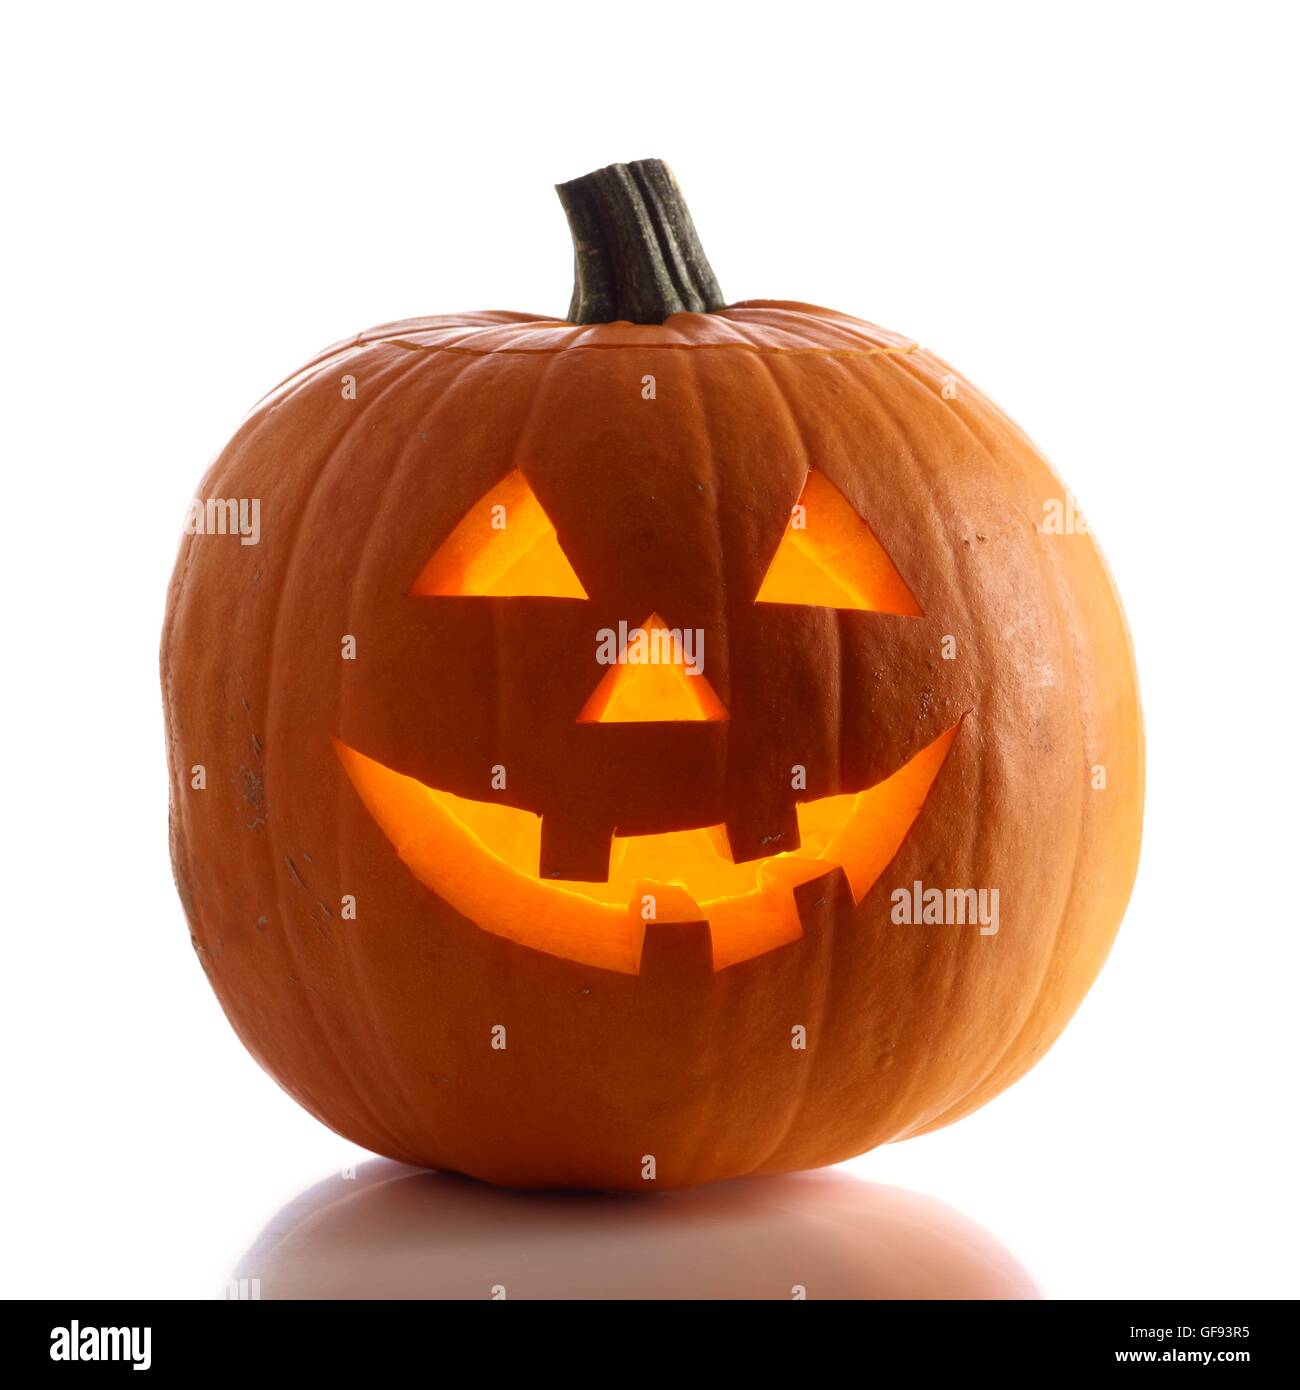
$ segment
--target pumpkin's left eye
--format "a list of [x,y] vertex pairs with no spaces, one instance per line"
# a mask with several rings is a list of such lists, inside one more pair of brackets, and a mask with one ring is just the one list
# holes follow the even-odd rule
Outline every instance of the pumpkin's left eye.
[[520,470],[514,471],[475,503],[433,554],[408,592],[412,595],[511,597],[529,596],[586,599],[587,594],[560,545],[554,527]]
[[833,484],[819,471],[811,469],[756,597],[758,603],[788,604],[886,613],[922,617],[922,610],[899,572],[872,531]]

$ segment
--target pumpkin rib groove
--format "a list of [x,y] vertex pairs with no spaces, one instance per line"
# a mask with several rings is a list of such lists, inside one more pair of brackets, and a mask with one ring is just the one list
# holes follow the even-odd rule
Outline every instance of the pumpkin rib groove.
[[[176,631],[188,614],[190,582],[198,552],[195,535],[186,535],[176,561],[181,575],[173,574],[163,632],[164,712],[169,758],[169,791],[174,793],[169,813],[169,838],[174,849],[189,838],[184,832],[184,823],[190,819],[183,795],[183,765],[174,760],[178,730],[175,708]],[[258,417],[256,406],[242,421],[233,441],[212,460],[200,481],[198,495],[215,493],[219,495],[228,489],[224,480],[234,465],[237,454],[270,425],[269,417]],[[191,934],[204,926],[188,910],[194,907],[191,888],[186,889],[184,905]],[[187,867],[193,877],[192,856],[187,855]],[[179,871],[173,854],[173,872]]]
[[[428,426],[429,433],[434,433],[439,418],[451,398],[470,385],[475,366],[474,361],[466,359],[457,364],[449,380],[441,384]],[[378,1036],[383,1019],[378,993],[370,984],[370,974],[363,959],[354,964],[350,976],[357,982],[366,1017]],[[347,611],[352,612],[359,576],[371,573],[370,558],[375,548],[377,532],[373,523],[365,528],[360,553],[349,584]],[[381,1048],[380,1055],[386,1073],[398,1092],[404,1096],[409,1113],[418,1124],[421,1107],[411,1088],[386,1050]],[[344,818],[337,814],[333,819],[335,842],[335,861],[345,870],[342,884],[359,879],[363,876],[352,868],[351,844],[344,844]],[[336,674],[337,706],[341,720],[346,720],[350,710],[348,672],[340,660]],[[335,795],[341,799],[355,796],[355,790],[344,780],[335,779]],[[355,955],[355,933],[347,936],[349,955]],[[382,481],[385,488],[392,485],[393,477],[391,473]],[[411,1161],[407,1150],[401,1161]],[[395,386],[407,380],[404,375]]]
[[[768,1166],[785,1147],[793,1130],[805,1111],[816,1065],[814,1061],[818,1050],[814,1047],[805,1054],[799,1084],[787,1107],[784,1122],[778,1125],[777,1139],[748,1171],[755,1174]],[[778,401],[789,429],[799,448],[805,481],[812,467],[812,457],[806,436],[784,386],[771,364],[759,356],[758,360],[767,375],[773,397]],[[815,1009],[815,1036],[821,1038],[826,1022],[828,997],[831,987],[830,971],[822,970],[818,979]],[[836,636],[835,665],[841,681],[843,673],[842,630],[833,613],[831,627]],[[833,923],[830,938],[822,948],[829,956],[834,954],[834,935],[839,923]],[[801,921],[801,940],[808,940]]]
[[[532,383],[529,400],[523,416],[514,430],[514,437],[509,456],[509,468],[500,476],[505,477],[515,470],[523,472],[523,464],[532,433],[542,412],[542,405],[548,383],[552,383],[561,358],[557,355],[544,364],[540,373]],[[496,673],[508,668],[504,659],[506,652],[503,630],[505,614],[495,607],[492,611],[492,646],[496,657],[493,682],[493,712],[492,735],[495,749],[500,749],[504,740],[504,731],[508,721],[508,713],[502,708],[506,693],[503,681]],[[537,871],[541,871],[540,857]]]
[[[907,468],[909,490],[925,495],[927,512],[936,513],[940,508],[933,499],[944,497],[946,459],[929,459],[917,447],[907,421],[894,408],[890,390],[875,388],[871,394],[883,428],[887,428],[895,451]],[[894,1098],[880,1122],[880,1130],[890,1142],[898,1138],[898,1113],[916,1104],[916,1093],[925,1089],[926,1077],[922,1069],[918,1069],[912,1079]],[[943,991],[946,1005],[951,998],[953,963],[949,962],[942,984],[934,973],[944,965],[944,956],[935,955],[933,960],[923,959],[913,967],[927,987]],[[952,602],[957,603],[962,622],[969,627],[976,626],[964,586],[951,577],[947,586]],[[973,817],[967,816],[958,823],[965,838],[953,858],[968,864],[973,833]],[[983,760],[978,760],[976,776],[984,777]],[[892,539],[886,553],[894,549],[898,539]],[[917,823],[924,824],[925,811],[923,807]],[[933,612],[928,603],[921,604],[926,613]]]
[[[710,526],[713,538],[713,554],[725,557],[725,543],[730,538],[724,536],[718,500],[722,485],[715,463],[714,431],[711,422],[708,396],[698,360],[686,356],[683,360],[690,375],[691,419],[697,421],[710,476]],[[721,611],[725,625],[724,644],[726,651],[725,663],[729,686],[734,677],[735,664],[732,652],[731,594],[726,562],[718,566],[722,593]],[[688,1134],[689,1148],[683,1159],[683,1172],[699,1175],[702,1166],[711,1174],[713,1170],[712,1156],[702,1156],[702,1150],[710,1135],[709,1125],[701,1124],[693,1135]],[[730,721],[723,733],[725,744],[725,776],[730,784],[734,747]],[[724,983],[714,1019],[728,1017],[734,987]],[[700,1108],[707,1113],[716,1113],[719,1108],[718,1086],[714,1084]],[[711,964],[717,979],[716,954],[710,938]],[[727,689],[729,708],[734,707],[734,691]],[[713,1042],[711,1026],[709,1044]]]
[[[845,658],[845,616],[837,611],[831,611],[830,620],[835,632],[835,646],[833,654],[835,671],[833,687],[835,694],[835,709],[824,722],[834,739],[834,745],[830,752],[831,764],[834,770],[836,786],[844,786],[844,739],[843,716],[849,702],[846,697],[847,665]],[[833,364],[836,376],[845,389],[852,388],[854,374],[846,362],[837,361]],[[833,949],[833,940],[828,949]]]
[[[528,403],[523,416],[512,428],[513,438],[508,457],[508,465],[499,475],[505,477],[515,470],[522,471],[537,422],[543,415],[548,386],[553,386],[557,367],[561,365],[561,354],[556,353],[543,367],[539,375],[531,381]],[[528,1059],[525,1069],[527,1079],[514,1076],[514,1088],[527,1094],[544,1094],[550,1077],[550,1069],[544,1057],[539,1068],[535,1050],[524,1054]],[[508,1029],[527,1028],[527,1022],[517,1023],[519,989],[515,982],[514,972],[510,972],[501,996],[500,1014],[509,1018]],[[508,714],[503,708],[504,687],[501,679],[494,674],[494,687],[492,733],[495,748],[501,747]],[[496,671],[507,669],[502,659],[504,650],[503,613],[492,610],[492,648],[496,655]],[[489,354],[465,354],[470,360],[487,358]],[[477,924],[466,920],[471,931],[481,931]]]
[[[1028,996],[1018,1024],[982,1075],[968,1088],[936,1114],[921,1119],[898,1137],[906,1138],[942,1127],[950,1116],[999,1074],[1008,1057],[1016,1057],[1028,1030],[1033,1024],[1053,967],[1059,935],[1074,900],[1079,870],[1079,853],[1087,814],[1083,785],[1080,780],[1075,832],[1070,838],[1070,871],[1050,935],[1037,982]],[[1070,638],[1061,599],[1061,581],[1058,567],[1039,537],[1033,547],[1042,574],[1052,582],[1043,588],[1051,595],[1056,630],[1058,657],[1069,660],[1072,675],[1076,674],[1075,644]],[[999,459],[980,430],[967,419],[965,409],[953,409],[953,415],[981,453],[988,470],[995,475],[999,472]],[[1076,703],[1072,701],[1073,723],[1082,745],[1082,718]],[[912,377],[907,366],[900,364],[900,369]],[[1019,1060],[1012,1060],[1011,1069],[1015,1070]],[[1075,683],[1070,681],[1066,687],[1073,690]]]
[[[725,539],[718,504],[720,486],[714,462],[715,454],[703,379],[695,361],[686,358],[690,370],[692,418],[698,418],[700,433],[703,439],[703,453],[709,462],[710,483],[709,504],[714,545],[713,554],[725,556]],[[722,595],[721,608],[725,623],[724,644],[726,652],[726,669],[729,685],[734,669],[734,662],[731,651],[732,629],[730,620],[731,608],[731,593],[726,564],[722,563],[719,568]],[[732,740],[729,720],[722,734],[725,745],[724,759],[728,777],[732,758]],[[734,703],[733,693],[728,689],[726,693],[729,703]]]
[[[939,1113],[947,1113],[954,1105],[959,1106],[974,1091],[979,1089],[997,1069],[1010,1049],[1014,1048],[1026,1024],[1033,1016],[1034,1008],[1052,962],[1056,928],[1053,928],[1053,945],[1042,953],[1043,967],[1033,994],[1023,1001],[1019,1021],[1008,1029],[1005,1042],[986,1071],[956,1098],[945,1101]],[[881,393],[881,405],[897,435],[926,476],[926,495],[938,496],[934,474],[945,465],[943,460],[925,461],[911,448],[907,433],[893,408]],[[1001,479],[999,461],[978,431],[968,422],[963,409],[955,409],[950,412],[980,455],[985,474]],[[1033,550],[1040,576],[1045,580],[1055,578],[1049,559],[1038,541]],[[913,371],[910,363],[897,363],[896,367],[915,389],[928,390],[928,384]],[[939,1124],[931,1118],[923,1118],[894,1137],[901,1140],[921,1131],[922,1126],[934,1128]],[[1053,586],[1051,592],[1056,613],[1057,649],[1065,646],[1062,636],[1062,621],[1057,594]],[[1072,860],[1077,861],[1077,834],[1073,839]],[[1061,897],[1061,913],[1065,910],[1069,890]],[[969,847],[963,850],[962,859],[970,860]],[[983,804],[983,790],[981,786],[977,804]],[[959,584],[955,589],[965,599]],[[981,760],[980,773],[982,780],[984,769]],[[968,846],[972,830],[968,828]]]
[[[1028,1030],[1032,1027],[1056,959],[1056,950],[1062,927],[1073,903],[1077,886],[1084,827],[1087,817],[1087,801],[1082,780],[1076,779],[1078,789],[1076,827],[1070,841],[1070,871],[1039,976],[1018,1028],[983,1076],[962,1096],[925,1127],[936,1128],[946,1122],[944,1117],[958,1110],[1001,1072],[1008,1057],[1017,1057]],[[1077,675],[1077,659],[1062,600],[1061,574],[1057,560],[1035,534],[1034,549],[1043,570],[1052,583],[1043,587],[1051,596],[1058,637],[1057,645],[1061,658],[1069,660],[1072,676]],[[976,441],[991,469],[998,467],[998,458],[984,434],[968,421],[965,410],[956,410],[955,414],[962,426]],[[1071,700],[1072,722],[1076,736],[1082,745],[1082,713],[1076,700]],[[1012,1060],[1011,1069],[1023,1072],[1018,1060]],[[1071,679],[1066,686],[1072,691],[1077,688],[1077,681]]]
[[[1016,1076],[1021,1075],[1034,1063],[1031,1059],[1026,1067],[1020,1065],[1019,1051],[1029,1029],[1035,1024],[1037,1008],[1047,990],[1049,978],[1056,963],[1055,954],[1061,930],[1075,898],[1079,871],[1079,846],[1083,837],[1080,833],[1073,838],[1068,886],[1051,932],[1039,978],[1027,1003],[1020,1024],[980,1077],[966,1090],[938,1113],[921,1119],[898,1137],[908,1138],[941,1128],[960,1116],[971,1097],[979,1092],[1000,1074],[1009,1057],[1013,1058],[1009,1068]],[[1080,820],[1085,818],[1081,809]]]
[[[1034,1066],[1057,1039],[1083,1002],[1083,996],[1071,1000],[1049,1020],[1037,1019],[1036,1014],[1053,968],[1059,967],[1056,950],[1063,927],[1077,898],[1079,886],[1080,850],[1085,837],[1080,833],[1075,842],[1071,879],[1066,901],[1052,933],[1052,950],[1028,1014],[1016,1037],[983,1079],[956,1103],[936,1118],[909,1132],[920,1134],[953,1122],[1005,1089]],[[1004,1069],[1003,1064],[1022,1041],[1029,1044],[1027,1053],[1017,1057]],[[1101,957],[1098,969],[1109,954],[1118,926],[1116,922]],[[1038,1039],[1025,1036],[1036,1023],[1039,1030]],[[1081,781],[1081,799],[1085,807],[1088,799]],[[1085,740],[1080,737],[1081,752],[1086,755]],[[1076,646],[1071,643],[1071,657],[1075,658]],[[991,1085],[993,1089],[988,1095],[981,1095]]]
[[[415,375],[418,365],[414,363],[387,383],[352,416],[332,446],[318,462],[308,481],[306,494],[291,524],[284,563],[285,572],[292,572],[295,558],[313,506],[327,475],[344,454],[346,445],[378,404],[405,379]],[[312,998],[306,1002],[317,1032],[333,1059],[333,1069],[354,1097],[361,1115],[368,1115],[376,1132],[384,1134],[398,1152],[405,1150],[397,1136],[391,1133],[376,1107],[353,1077],[332,1037],[320,1008]],[[269,629],[270,637],[266,660],[266,678],[263,696],[266,728],[271,728],[274,696],[276,689],[275,672],[281,645],[287,586],[282,584],[276,593]],[[278,854],[268,827],[268,857],[276,904],[284,924],[294,920],[294,912],[285,910],[285,880],[279,869]],[[279,933],[296,978],[302,979],[301,959],[293,932],[285,930]],[[303,995],[312,993],[304,988]]]

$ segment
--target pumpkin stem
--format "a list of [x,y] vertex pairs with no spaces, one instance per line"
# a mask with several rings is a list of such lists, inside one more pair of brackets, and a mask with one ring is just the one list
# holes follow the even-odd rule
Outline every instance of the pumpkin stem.
[[556,187],[568,220],[574,245],[575,283],[568,318],[578,324],[624,321],[656,325],[677,312],[712,312],[725,306],[725,300],[700,243],[687,205],[669,168],[661,160],[650,159],[609,166]]

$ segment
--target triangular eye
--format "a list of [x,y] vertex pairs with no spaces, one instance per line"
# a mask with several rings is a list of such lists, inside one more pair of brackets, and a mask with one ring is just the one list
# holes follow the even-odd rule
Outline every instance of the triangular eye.
[[496,597],[529,596],[586,599],[587,594],[559,544],[554,527],[521,472],[516,470],[476,502],[430,558],[409,592],[416,596],[473,596]]
[[580,723],[713,722],[728,720],[728,713],[702,672],[692,674],[680,637],[665,625],[660,616],[652,613],[631,635],[631,641],[618,653],[620,663],[611,667],[597,685],[577,718]]
[[915,598],[871,530],[842,495],[820,472],[811,469],[756,598],[756,602],[881,612],[909,616],[924,616]]

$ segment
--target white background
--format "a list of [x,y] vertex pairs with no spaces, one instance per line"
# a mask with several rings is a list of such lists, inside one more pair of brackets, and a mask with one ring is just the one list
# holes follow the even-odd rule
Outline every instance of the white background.
[[288,1101],[235,1041],[193,958],[167,866],[164,750],[155,653],[182,513],[202,470],[256,399],[318,348],[368,325],[418,313],[504,307],[563,315],[569,291],[568,233],[550,185],[614,161],[656,155],[673,164],[727,296],[799,299],[837,307],[915,336],[985,387],[1043,447],[1078,496],[1113,565],[1134,630],[1148,724],[1150,789],[1141,877],[1111,961],[1066,1036],[1028,1079],[956,1127],[857,1159],[853,1172],[943,1198],[1014,1250],[1049,1297],[1300,1295],[1296,1266],[1296,739],[1297,365],[1295,36],[1280,4],[578,5],[23,5],[5,19],[3,384],[5,851],[0,1059],[4,1076],[3,1292],[12,1295],[213,1296],[266,1217],[301,1190],[359,1154]]

